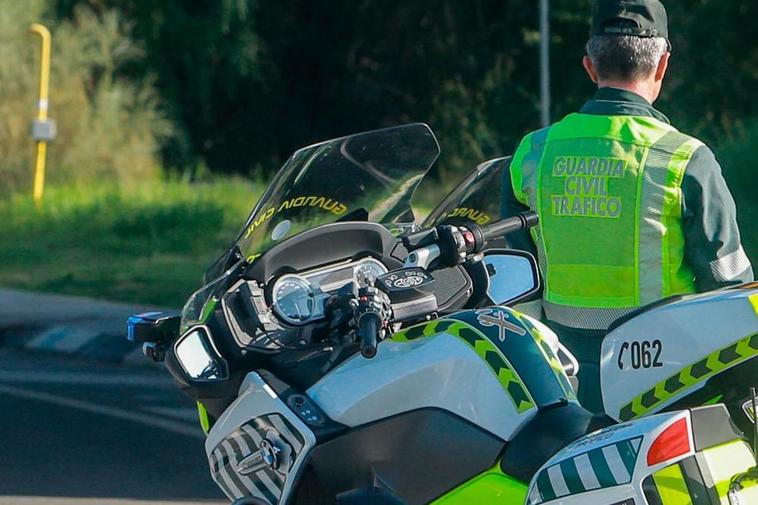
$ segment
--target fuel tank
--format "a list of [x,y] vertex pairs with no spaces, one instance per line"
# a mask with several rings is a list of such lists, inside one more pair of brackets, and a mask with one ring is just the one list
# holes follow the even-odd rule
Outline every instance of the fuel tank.
[[748,428],[747,412],[742,412],[742,406],[749,398],[748,386],[758,384],[758,282],[712,292],[665,300],[641,311],[612,330],[603,342],[601,372],[602,391],[606,413],[617,420],[624,421],[670,409],[713,403],[725,403],[740,427]]
[[308,394],[331,419],[351,427],[367,424],[403,413],[426,408],[440,409],[462,418],[505,441],[511,440],[516,432],[536,414],[538,408],[576,400],[573,391],[550,342],[554,335],[545,333],[550,331],[512,309],[495,307],[488,309],[462,312],[403,330],[380,344],[378,353],[372,360],[356,355],[331,372],[308,390]]

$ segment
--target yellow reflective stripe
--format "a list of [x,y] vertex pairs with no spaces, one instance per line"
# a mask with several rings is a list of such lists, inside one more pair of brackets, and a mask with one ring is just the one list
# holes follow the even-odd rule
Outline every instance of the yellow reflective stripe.
[[[549,135],[553,127],[547,127],[529,134],[521,143],[514,157],[511,167],[511,177],[514,194],[517,200],[534,211],[540,213],[539,202],[540,194],[539,179],[539,170]],[[544,245],[542,226],[542,217],[540,214],[540,221],[536,227],[532,228],[530,232],[538,252],[537,256],[540,270],[543,273],[545,292],[549,292],[548,265]]]
[[511,169],[514,194],[519,202],[530,207],[534,210],[537,210],[537,181],[540,162],[542,158],[548,135],[550,128],[544,128],[530,134],[523,140],[514,156]]
[[205,434],[207,435],[211,428],[210,423],[210,419],[206,409],[203,404],[199,402],[196,402],[200,424]]
[[758,294],[753,295],[749,296],[749,300],[757,316],[758,316]]
[[680,465],[676,464],[665,468],[653,474],[653,478],[659,493],[662,505],[692,505],[692,500],[686,485]]
[[722,504],[729,505],[728,494],[732,478],[737,475],[747,471],[754,465],[754,461],[752,457],[752,453],[748,445],[743,440],[737,440],[703,451],[702,455],[707,464],[717,492]]
[[638,288],[636,292],[637,297],[633,305],[639,306],[648,304],[663,298],[663,279],[666,275],[665,269],[663,240],[667,232],[665,224],[666,208],[665,203],[666,195],[673,189],[667,184],[670,177],[670,166],[675,157],[674,153],[687,141],[688,137],[676,131],[669,131],[654,146],[645,152],[644,165],[638,180],[638,206],[636,210],[636,243],[637,261],[636,268]]
[[[663,263],[667,268],[663,273],[663,297],[678,293],[681,289],[673,289],[672,280],[675,274],[672,270],[674,265],[680,264],[682,258],[672,258],[671,253],[684,255],[684,237],[681,225],[682,202],[683,196],[680,188],[682,183],[687,165],[697,149],[703,146],[702,142],[694,138],[689,138],[674,154],[668,169],[668,178],[666,182],[666,188],[676,188],[676,191],[667,192],[664,202],[664,226],[667,232],[663,237]],[[695,292],[694,279],[692,279],[688,291]]]
[[638,299],[636,305],[645,305],[675,293],[671,280],[676,274],[683,259],[683,234],[680,221],[682,204],[681,185],[686,167],[701,142],[677,131],[669,131],[646,153],[643,171],[640,181],[637,223],[638,277]]
[[515,153],[510,167],[511,179],[511,183],[515,198],[523,204],[526,204],[526,198],[523,186],[523,161],[525,157],[529,152],[531,147],[531,138],[534,133],[531,133],[522,140]]

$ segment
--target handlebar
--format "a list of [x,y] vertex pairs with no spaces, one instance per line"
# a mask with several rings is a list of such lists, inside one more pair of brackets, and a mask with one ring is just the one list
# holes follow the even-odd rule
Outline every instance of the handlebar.
[[537,213],[530,211],[513,217],[502,220],[481,228],[482,236],[485,242],[505,235],[516,231],[527,230],[537,225],[539,221]]
[[358,320],[358,327],[357,334],[359,338],[361,346],[361,353],[363,357],[370,359],[376,356],[377,352],[377,346],[378,338],[383,322],[381,317],[377,312],[371,311],[362,313]]
[[[406,259],[405,264],[406,268],[411,267],[429,268],[432,262],[436,262],[437,267],[453,266],[460,264],[481,253],[486,247],[488,242],[494,239],[503,237],[507,234],[531,228],[538,224],[539,218],[537,213],[530,211],[516,216],[498,221],[487,226],[480,226],[474,223],[467,223],[463,225],[454,225],[444,224],[403,237],[404,246],[411,252]],[[423,254],[418,251],[427,250]]]

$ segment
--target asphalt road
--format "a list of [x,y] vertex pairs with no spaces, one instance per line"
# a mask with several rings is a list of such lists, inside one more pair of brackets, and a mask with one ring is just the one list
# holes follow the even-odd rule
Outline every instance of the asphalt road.
[[99,505],[213,503],[228,503],[210,478],[203,448],[203,436],[196,419],[193,403],[181,394],[163,371],[146,368],[103,365],[0,348],[0,504]]

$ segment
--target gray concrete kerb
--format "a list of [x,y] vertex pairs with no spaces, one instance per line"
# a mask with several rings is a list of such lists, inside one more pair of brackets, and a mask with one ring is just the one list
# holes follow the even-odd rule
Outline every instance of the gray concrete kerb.
[[90,298],[31,292],[0,288],[0,345],[69,355],[103,362],[137,364],[150,364],[142,356],[140,348],[126,340],[126,320],[131,315],[144,312],[168,310],[157,307],[110,302]]

